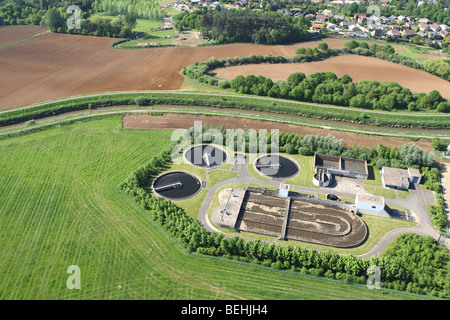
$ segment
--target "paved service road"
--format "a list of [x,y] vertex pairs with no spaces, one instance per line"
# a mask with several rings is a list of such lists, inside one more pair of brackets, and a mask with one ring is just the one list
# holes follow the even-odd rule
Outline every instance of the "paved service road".
[[[361,258],[369,258],[374,255],[377,256],[399,235],[410,232],[425,236],[431,236],[438,241],[440,234],[432,224],[427,208],[425,199],[429,190],[421,190],[418,184],[414,184],[414,188],[410,192],[410,196],[406,199],[385,199],[386,205],[395,205],[403,207],[410,210],[415,217],[418,223],[415,227],[395,229],[389,232],[367,253],[360,255]],[[209,207],[218,189],[226,185],[238,183],[256,184],[278,188],[281,181],[272,179],[268,181],[261,180],[254,177],[248,172],[248,158],[245,164],[237,165],[238,176],[222,181],[209,188],[198,214],[198,222],[209,231],[214,232],[221,232],[214,227],[209,220],[207,213]],[[305,192],[313,193],[330,194],[330,188],[311,188],[291,185],[291,190]],[[354,198],[356,194],[341,192],[334,192],[337,196]],[[450,250],[450,244],[448,242],[443,244]],[[226,236],[235,236],[230,234],[223,234]]]

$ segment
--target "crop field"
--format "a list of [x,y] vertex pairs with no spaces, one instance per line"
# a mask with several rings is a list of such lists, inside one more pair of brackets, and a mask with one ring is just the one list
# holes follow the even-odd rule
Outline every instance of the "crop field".
[[41,33],[48,31],[48,28],[44,27],[24,26],[10,26],[6,27],[0,28],[0,47],[2,47],[30,37],[35,36]]
[[425,72],[390,62],[371,57],[348,55],[344,55],[327,59],[323,61],[306,63],[292,64],[252,64],[228,67],[215,70],[216,77],[231,80],[237,76],[260,75],[276,80],[286,80],[290,74],[297,72],[301,72],[307,75],[318,72],[333,72],[339,77],[347,73],[355,82],[362,79],[368,80],[391,81],[398,83],[402,86],[409,89],[414,92],[422,93],[420,92],[428,93],[433,90],[438,90],[444,98],[450,98],[450,83],[443,79]]
[[[403,299],[412,297],[398,293],[368,289],[364,286],[354,286],[286,272],[281,277],[279,271],[254,265],[188,254],[141,210],[116,188],[132,171],[146,163],[165,148],[172,132],[168,130],[122,130],[119,116],[105,119],[74,124],[0,141],[0,236],[1,242],[0,299],[302,299],[339,299],[344,296],[348,299]],[[69,265],[79,265],[81,272],[81,290],[66,289],[67,269]]]
[[[180,73],[183,66],[188,66],[197,61],[203,61],[213,57],[247,56],[251,54],[293,56],[299,47],[316,47],[320,41],[314,41],[291,45],[270,46],[246,44],[236,44],[200,47],[189,47],[185,46],[164,48],[153,48],[134,50],[125,50],[115,49],[110,46],[118,39],[50,33],[40,36],[0,50],[0,67],[2,71],[0,99],[0,109],[7,109],[77,95],[116,91],[161,90],[180,90],[183,83],[183,77]],[[434,77],[418,70],[402,67],[402,76],[419,86],[424,85],[423,91],[431,81],[422,81],[422,75]],[[363,57],[341,57],[352,61],[359,61],[359,77],[373,77],[373,74],[378,74],[378,69],[371,68],[371,63],[364,63]],[[2,38],[11,37],[18,32],[17,28],[7,27],[0,30]],[[325,39],[329,47],[342,47],[347,40],[343,39]],[[379,60],[382,67],[393,63]],[[449,91],[447,83],[447,90],[440,90],[443,96]],[[320,63],[329,64],[332,58]],[[350,65],[347,73],[351,74],[352,67]],[[34,32],[39,33],[41,28],[37,28]],[[39,65],[33,62],[39,60]]]

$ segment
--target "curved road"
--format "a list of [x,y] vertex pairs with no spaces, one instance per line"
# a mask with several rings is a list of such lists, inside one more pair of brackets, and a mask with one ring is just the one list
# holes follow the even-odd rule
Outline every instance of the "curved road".
[[[389,232],[368,252],[359,256],[363,258],[368,258],[373,255],[379,255],[387,246],[387,245],[399,235],[406,232],[413,232],[422,235],[432,236],[435,239],[439,239],[440,235],[432,224],[429,214],[427,210],[423,192],[417,184],[416,190],[410,190],[410,197],[407,199],[385,199],[387,204],[396,205],[406,208],[413,212],[418,222],[417,226],[410,228],[405,228],[395,229]],[[224,185],[243,182],[278,187],[280,182],[279,180],[263,181],[252,176],[248,171],[246,165],[240,165],[238,172],[238,176],[218,183],[209,189],[200,209],[198,216],[199,221],[207,230],[212,231],[221,232],[212,226],[207,217],[207,211],[214,196],[217,190]],[[94,113],[83,111],[71,113],[69,117],[77,118],[77,116],[88,117],[103,114],[110,114],[124,111],[122,107],[121,111],[104,110],[104,112],[96,112]],[[327,188],[312,188],[296,186],[291,186],[292,190],[314,193],[328,194],[333,189]],[[50,119],[44,119],[36,122],[45,122],[53,120],[63,120],[68,116],[63,114]],[[354,198],[355,194],[332,191],[340,196]],[[22,127],[24,124],[12,126],[7,129]],[[450,249],[450,241],[443,243]]]
[[[438,240],[441,234],[436,230],[432,224],[427,208],[423,189],[422,191],[417,183],[414,189],[410,191],[410,196],[406,199],[385,199],[386,204],[400,206],[409,209],[418,221],[418,223],[415,227],[407,228],[401,228],[395,229],[387,233],[369,252],[359,255],[359,257],[367,259],[374,255],[377,256],[399,235],[410,232],[426,236],[430,236]],[[281,181],[272,179],[268,181],[261,180],[254,177],[248,172],[248,160],[245,165],[237,165],[238,169],[238,176],[222,181],[209,188],[204,200],[199,210],[198,217],[198,222],[209,231],[224,233],[215,228],[209,220],[207,213],[209,207],[218,189],[229,184],[240,183],[251,183],[266,186],[272,186],[278,188]],[[313,188],[291,185],[291,190],[304,192],[328,194],[333,189],[329,188]],[[357,195],[351,193],[337,192],[332,191],[339,196],[353,198]],[[450,250],[450,243],[447,241],[444,245]],[[235,235],[223,233],[226,236],[233,236]]]

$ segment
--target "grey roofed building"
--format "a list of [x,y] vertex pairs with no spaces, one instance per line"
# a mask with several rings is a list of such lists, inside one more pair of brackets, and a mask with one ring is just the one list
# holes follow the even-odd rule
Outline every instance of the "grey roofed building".
[[367,161],[363,160],[350,158],[346,158],[316,153],[314,156],[314,171],[317,172],[317,169],[326,169],[329,174],[349,177],[363,179],[367,179],[368,173]]
[[383,187],[387,188],[404,190],[408,190],[411,183],[420,183],[421,177],[420,170],[412,168],[407,169],[403,169],[388,167],[383,167],[380,173]]

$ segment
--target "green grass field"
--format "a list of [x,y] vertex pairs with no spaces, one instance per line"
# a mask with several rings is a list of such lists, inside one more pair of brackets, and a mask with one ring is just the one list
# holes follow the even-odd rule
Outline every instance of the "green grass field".
[[[363,286],[348,285],[341,282],[322,280],[289,272],[282,272],[254,265],[196,255],[189,255],[153,221],[116,187],[134,170],[147,162],[166,147],[171,131],[135,130],[121,130],[121,116],[63,126],[58,128],[0,141],[0,266],[0,299],[343,299],[409,299],[410,295],[380,290],[370,290]],[[66,289],[67,269],[69,265],[78,265],[81,271],[81,290]]]

